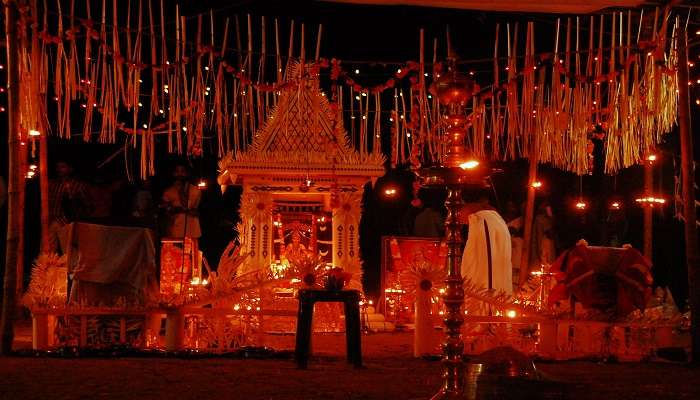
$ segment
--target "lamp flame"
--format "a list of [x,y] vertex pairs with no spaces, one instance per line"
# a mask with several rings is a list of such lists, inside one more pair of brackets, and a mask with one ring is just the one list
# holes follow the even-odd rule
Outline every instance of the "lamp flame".
[[459,165],[461,169],[472,169],[476,168],[479,164],[479,162],[475,160],[470,160],[465,162],[464,162]]

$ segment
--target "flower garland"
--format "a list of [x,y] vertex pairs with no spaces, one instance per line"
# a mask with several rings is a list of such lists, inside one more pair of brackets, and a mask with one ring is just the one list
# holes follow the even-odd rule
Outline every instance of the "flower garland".
[[[306,65],[301,75],[285,81],[279,54],[277,82],[265,83],[264,53],[259,61],[255,79],[251,36],[245,62],[236,67],[226,60],[226,42],[215,44],[212,19],[212,42],[201,42],[201,17],[197,22],[197,42],[188,41],[184,18],[176,20],[175,56],[168,58],[164,27],[161,32],[160,52],[151,20],[150,62],[141,57],[143,28],[140,17],[137,27],[118,28],[116,18],[111,28],[90,18],[76,18],[71,9],[70,24],[65,30],[60,9],[57,35],[49,34],[46,9],[41,24],[39,10],[29,5],[20,9],[21,77],[34,84],[22,88],[22,132],[39,129],[49,131],[54,124],[60,137],[70,138],[72,103],[81,100],[84,140],[93,138],[94,110],[101,115],[99,142],[115,143],[117,131],[140,139],[142,176],[154,172],[154,134],[167,134],[168,151],[201,156],[206,132],[216,131],[219,156],[247,149],[281,91],[291,91],[318,78],[322,70],[330,70],[330,108],[345,113],[342,85],[361,98],[358,109],[350,97],[350,120],[360,116],[359,137],[354,142],[362,153],[379,151],[384,121],[381,117],[382,95],[396,91],[392,119],[392,163],[417,165],[441,159],[442,111],[435,97],[429,94],[425,80],[429,69],[436,80],[443,72],[444,64],[406,61],[382,83],[372,86],[361,85],[341,60],[320,58]],[[466,145],[476,156],[503,160],[529,156],[536,141],[540,161],[580,174],[591,172],[587,148],[592,126],[603,126],[607,174],[634,164],[673,127],[676,117],[677,60],[668,39],[668,10],[653,20],[653,36],[632,43],[631,35],[618,35],[607,48],[602,33],[597,41],[591,33],[588,52],[571,48],[568,38],[565,50],[534,54],[533,24],[529,24],[524,65],[517,71],[520,58],[516,53],[516,34],[508,35],[507,77],[499,78],[499,57],[494,53],[494,83],[475,90]],[[58,117],[57,125],[36,116],[45,116],[51,76]],[[631,19],[627,23],[613,15],[612,28],[617,32],[630,31]],[[150,94],[141,93],[142,76],[151,71]],[[136,41],[129,34],[125,52],[120,33],[137,31]],[[591,30],[606,31],[605,17],[598,27],[591,17]],[[149,110],[140,110],[142,97],[150,97]],[[118,121],[125,108],[131,122]],[[586,68],[579,68],[579,59],[587,54]],[[369,126],[370,113],[375,113],[375,121]],[[84,48],[84,56],[78,53],[79,45]],[[569,22],[566,38],[573,30]]]

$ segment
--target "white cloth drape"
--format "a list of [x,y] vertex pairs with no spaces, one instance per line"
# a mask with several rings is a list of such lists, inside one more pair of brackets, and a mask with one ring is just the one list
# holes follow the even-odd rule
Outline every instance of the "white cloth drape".
[[497,212],[490,210],[482,210],[469,215],[468,220],[469,224],[468,239],[463,254],[461,268],[462,276],[476,284],[485,288],[489,287],[488,253],[485,226],[487,224],[490,241],[492,261],[492,288],[512,294],[511,238],[506,224]]
[[66,254],[69,271],[74,280],[71,292],[71,300],[76,302],[85,301],[85,305],[115,305],[121,296],[129,304],[143,304],[148,297],[156,295],[158,290],[153,232],[145,228],[110,226],[82,223],[72,223],[67,226],[68,237]]

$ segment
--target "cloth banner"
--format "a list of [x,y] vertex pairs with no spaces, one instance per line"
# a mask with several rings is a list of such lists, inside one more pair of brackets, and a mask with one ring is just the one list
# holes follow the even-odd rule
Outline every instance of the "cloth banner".
[[90,305],[113,305],[121,299],[129,304],[137,303],[142,304],[150,296],[157,292],[157,284],[154,240],[152,231],[144,228],[107,226],[83,223],[73,223],[68,226],[67,266],[73,281],[70,302],[84,302]]

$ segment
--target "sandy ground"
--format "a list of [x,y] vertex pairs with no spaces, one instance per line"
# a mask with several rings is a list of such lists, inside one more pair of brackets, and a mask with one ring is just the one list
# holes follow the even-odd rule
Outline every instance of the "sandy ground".
[[[411,358],[412,335],[408,333],[367,335],[363,337],[364,369],[356,370],[344,361],[344,336],[335,334],[317,334],[314,338],[314,355],[307,370],[298,370],[291,359],[250,360],[214,358],[196,360],[171,358],[89,358],[71,359],[12,357],[0,359],[0,399],[215,399],[425,399],[435,393],[440,384],[440,362]],[[571,383],[565,390],[565,399],[700,399],[700,371],[678,365],[663,363],[623,364],[603,364],[588,362],[567,362],[563,363],[538,363],[537,367],[548,376],[558,381]],[[488,390],[489,398],[514,398],[515,392],[522,398],[543,399],[536,389],[516,386],[497,396],[498,390]],[[279,349],[292,348],[294,336],[269,337],[268,343]]]

